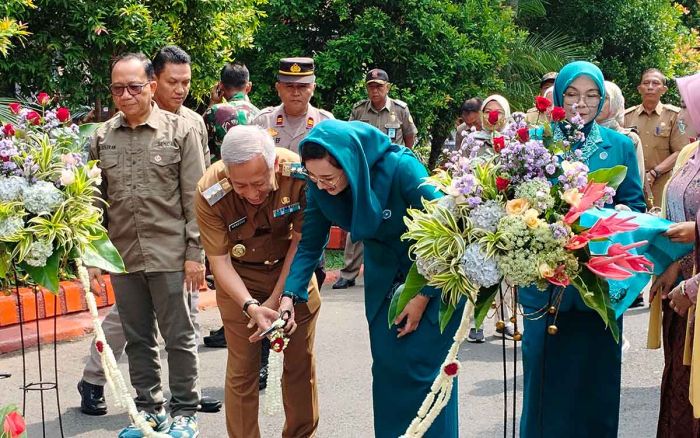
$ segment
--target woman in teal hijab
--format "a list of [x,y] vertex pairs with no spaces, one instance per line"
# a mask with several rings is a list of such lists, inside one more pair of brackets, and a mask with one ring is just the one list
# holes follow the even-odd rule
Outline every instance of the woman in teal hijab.
[[[616,343],[598,315],[584,304],[575,288],[569,286],[562,293],[552,289],[544,292],[533,288],[520,289],[519,298],[525,315],[523,339],[524,395],[520,434],[524,438],[586,437],[607,438],[617,437],[619,414],[621,367],[621,345]],[[584,122],[585,140],[574,145],[591,171],[621,165],[627,166],[627,175],[614,197],[615,206],[623,205],[632,210],[644,212],[645,205],[634,147],[630,139],[622,134],[599,125],[594,121],[605,103],[605,91],[603,74],[594,64],[578,61],[566,65],[559,73],[554,85],[554,105],[564,107],[568,119],[554,129],[562,134],[578,111]],[[561,298],[557,317],[545,311]],[[553,335],[547,334],[549,325],[557,325],[558,331]],[[622,334],[622,316],[617,320]],[[535,315],[542,315],[542,308],[545,315],[536,320]]]
[[[365,312],[369,327],[372,358],[374,422],[375,437],[396,438],[402,435],[416,414],[440,368],[459,323],[459,318],[454,318],[444,333],[440,333],[438,322],[440,290],[426,288],[408,304],[390,330],[387,321],[389,304],[395,287],[402,283],[412,263],[409,257],[410,242],[400,240],[406,229],[403,219],[408,208],[422,208],[421,198],[432,199],[439,196],[433,188],[422,184],[427,174],[425,168],[408,148],[391,144],[389,137],[367,123],[327,120],[317,125],[300,144],[300,153],[309,178],[302,236],[285,285],[282,307],[288,306],[290,298],[299,303],[307,299],[307,285],[325,245],[331,224],[335,224],[348,231],[353,238],[364,242]],[[447,438],[458,437],[457,393],[455,384],[450,401],[425,436]]]

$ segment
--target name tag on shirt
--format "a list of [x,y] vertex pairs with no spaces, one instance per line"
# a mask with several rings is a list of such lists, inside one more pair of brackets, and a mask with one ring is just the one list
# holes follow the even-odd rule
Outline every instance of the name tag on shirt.
[[233,231],[236,228],[242,225],[247,222],[247,217],[243,217],[239,219],[230,224],[229,223],[228,229],[229,231]]
[[293,213],[300,210],[301,208],[300,204],[298,202],[287,206],[277,209],[273,211],[273,218],[277,218],[285,215]]

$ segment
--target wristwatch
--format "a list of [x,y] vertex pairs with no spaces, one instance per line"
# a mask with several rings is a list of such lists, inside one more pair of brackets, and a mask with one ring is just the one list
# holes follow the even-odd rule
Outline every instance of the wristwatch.
[[247,311],[250,305],[255,305],[260,306],[260,302],[255,299],[251,299],[246,301],[243,305],[242,309],[243,313],[246,317],[250,319],[251,317],[248,313]]
[[291,299],[294,306],[295,305],[298,303],[297,296],[291,292],[286,291],[284,292],[283,292],[280,298],[287,297]]

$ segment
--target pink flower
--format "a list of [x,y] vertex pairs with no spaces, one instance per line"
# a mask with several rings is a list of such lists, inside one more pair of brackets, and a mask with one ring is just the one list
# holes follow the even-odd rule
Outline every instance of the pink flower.
[[653,268],[653,263],[643,256],[629,253],[629,250],[647,244],[647,241],[640,241],[624,246],[618,243],[611,245],[608,249],[608,256],[624,256],[624,258],[620,261],[617,264],[629,270],[636,272],[647,272]]
[[21,104],[17,102],[13,102],[8,105],[11,112],[16,115],[20,115],[19,114],[21,110]]
[[574,236],[566,243],[565,248],[571,251],[580,249],[586,246],[590,240],[586,231],[582,233]]
[[580,216],[584,212],[593,206],[595,202],[605,194],[606,183],[601,183],[589,182],[584,189],[582,197],[577,206],[572,206],[565,216],[563,221],[568,224],[574,223]]
[[41,116],[36,111],[32,110],[26,114],[26,120],[30,122],[33,125],[39,125],[41,122]]
[[615,263],[623,259],[623,256],[612,257],[602,256],[595,256],[590,258],[589,262],[585,264],[590,271],[599,276],[604,278],[616,280],[623,280],[632,276],[632,274]]
[[15,132],[15,129],[13,125],[8,123],[2,129],[5,136],[10,137],[14,136]]
[[547,277],[546,280],[552,284],[559,286],[565,287],[570,284],[570,280],[565,272],[565,265],[559,265],[556,269],[554,273],[551,277]]
[[56,116],[59,121],[63,123],[64,123],[70,120],[70,113],[68,108],[64,107],[59,107],[56,111]]
[[37,96],[37,101],[41,106],[45,106],[49,104],[51,100],[51,97],[45,92],[40,92]]
[[631,217],[617,219],[617,213],[616,213],[608,217],[599,219],[587,232],[591,240],[608,237],[621,232],[626,232],[636,230],[639,226],[636,224],[630,222],[635,218]]
[[586,265],[591,272],[605,278],[619,280],[623,280],[632,276],[632,272],[646,273],[653,268],[653,263],[643,256],[630,253],[628,250],[634,248],[645,245],[648,241],[641,241],[625,246],[618,243],[611,245],[608,249],[607,256],[598,256],[592,257]]
[[9,438],[15,438],[19,437],[24,433],[26,429],[26,425],[24,420],[22,416],[16,411],[8,413],[5,417],[3,428],[3,433],[9,434]]

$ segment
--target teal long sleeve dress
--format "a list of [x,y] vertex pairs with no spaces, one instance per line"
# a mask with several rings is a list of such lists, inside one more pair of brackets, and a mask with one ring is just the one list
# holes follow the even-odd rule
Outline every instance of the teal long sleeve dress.
[[[557,335],[549,335],[546,328],[555,322],[554,315],[547,314],[538,319],[526,316],[547,308],[555,299],[554,288],[544,292],[532,287],[519,290],[519,299],[525,315],[522,345],[524,372],[524,396],[519,435],[524,438],[579,438],[617,438],[619,415],[621,373],[621,344],[616,343],[599,316],[584,304],[575,288],[569,287],[564,290],[556,321]],[[627,166],[627,175],[614,197],[614,204],[624,204],[634,211],[642,212],[646,209],[633,143],[625,136],[591,122],[584,128],[587,135],[586,143],[579,146],[590,171],[621,165]],[[599,87],[603,103],[605,99],[602,73],[598,68],[588,62],[575,62],[564,67],[557,77],[554,90],[555,105],[561,106],[564,92],[575,78],[582,74],[590,76]],[[622,334],[623,319],[621,315],[617,321]]]
[[[334,197],[309,183],[301,239],[285,285],[285,294],[293,293],[299,302],[306,299],[306,287],[325,244],[331,224],[336,224],[364,243],[365,314],[369,327],[373,380],[372,385],[375,437],[396,438],[402,435],[412,420],[429,390],[451,345],[453,336],[459,324],[459,318],[454,318],[443,334],[439,331],[438,320],[440,290],[426,288],[421,292],[432,297],[416,331],[397,340],[396,326],[389,329],[387,319],[389,305],[394,287],[404,279],[412,263],[409,257],[410,242],[400,240],[406,229],[403,219],[408,208],[422,208],[421,198],[432,199],[440,195],[431,187],[421,185],[428,172],[408,148],[391,144],[389,138],[375,128],[365,123],[329,120],[318,124],[300,144],[300,150],[310,143],[321,145],[337,160],[348,178],[349,188]],[[458,436],[458,411],[457,388],[455,384],[450,402],[432,425],[425,437],[449,438]]]

